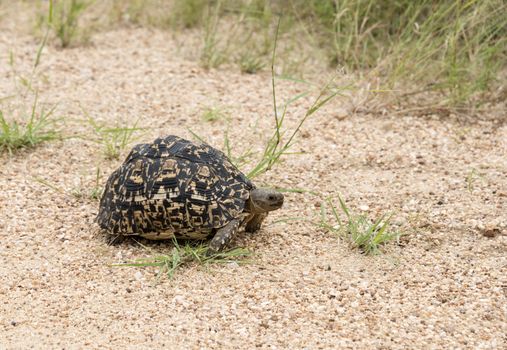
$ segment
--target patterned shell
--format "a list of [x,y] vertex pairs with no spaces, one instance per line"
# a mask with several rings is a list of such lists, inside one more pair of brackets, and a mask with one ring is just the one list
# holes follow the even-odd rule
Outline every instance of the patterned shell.
[[97,221],[101,227],[112,234],[127,235],[142,235],[148,233],[168,231],[178,236],[190,238],[204,238],[217,228],[223,227],[231,220],[240,216],[244,211],[246,201],[249,197],[249,192],[256,187],[230,161],[223,153],[206,144],[198,145],[176,136],[171,135],[165,138],[158,138],[151,144],[141,144],[134,147],[123,164],[109,176],[101,201]]

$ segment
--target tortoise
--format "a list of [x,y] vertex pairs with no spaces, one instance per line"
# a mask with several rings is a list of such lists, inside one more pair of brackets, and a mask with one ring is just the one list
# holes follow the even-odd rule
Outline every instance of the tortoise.
[[164,138],[158,138],[152,143],[135,145],[122,165],[109,176],[100,203],[99,212],[96,219],[101,229],[107,232],[111,240],[128,236],[136,235],[153,240],[177,238],[202,240],[211,238],[208,247],[208,253],[217,253],[224,249],[243,225],[246,232],[256,232],[269,212],[281,208],[284,198],[283,193],[267,188],[257,188],[230,160],[224,153],[205,143],[197,144],[174,135],[170,135]]

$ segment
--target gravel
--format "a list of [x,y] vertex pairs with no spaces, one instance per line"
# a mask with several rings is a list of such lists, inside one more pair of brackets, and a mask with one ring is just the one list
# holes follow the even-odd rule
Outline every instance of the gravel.
[[[345,99],[338,99],[309,119],[293,151],[302,153],[290,157],[256,182],[284,188],[304,188],[320,195],[288,193],[285,207],[269,216],[261,231],[254,235],[244,234],[232,243],[255,251],[252,264],[231,264],[206,268],[193,266],[178,271],[173,280],[155,280],[156,269],[110,266],[115,263],[149,256],[153,253],[137,245],[106,246],[93,223],[99,203],[69,195],[75,188],[92,189],[97,166],[100,170],[102,184],[129,151],[124,149],[120,160],[105,160],[100,145],[87,138],[68,138],[11,155],[0,155],[0,347],[8,349],[31,348],[129,348],[312,349],[367,348],[391,349],[466,348],[495,349],[507,347],[507,125],[492,118],[464,124],[458,116],[441,119],[436,116],[418,117],[405,113],[350,112]],[[177,54],[182,39],[154,30],[124,29],[94,35],[91,46],[62,50],[49,46],[44,50],[37,85],[42,103],[58,105],[56,114],[65,118],[65,134],[90,136],[90,127],[83,123],[83,109],[98,120],[112,126],[137,120],[146,130],[139,134],[139,142],[148,142],[161,135],[174,134],[191,138],[188,128],[220,148],[226,128],[236,155],[252,147],[258,152],[272,131],[270,74],[243,75],[232,69],[207,71]],[[394,223],[407,233],[401,245],[389,244],[382,255],[366,257],[309,221],[275,222],[291,216],[317,221],[321,198],[341,194],[351,208],[374,217],[388,211],[396,214]],[[7,62],[9,49],[14,49],[18,73],[29,73],[38,44],[31,38],[8,28],[0,32],[1,63]],[[6,64],[0,64],[0,86],[3,97],[15,92],[13,70]],[[230,121],[202,122],[202,111],[209,106],[223,106],[230,113]],[[303,98],[294,103],[287,116],[288,127],[293,127],[311,101]],[[279,82],[279,101],[301,92],[304,87],[293,82]],[[171,250],[171,243],[149,246],[155,253]],[[57,192],[35,180],[40,177],[65,191]],[[466,179],[473,169],[478,175],[470,191]],[[5,102],[4,107],[20,110],[14,102]]]

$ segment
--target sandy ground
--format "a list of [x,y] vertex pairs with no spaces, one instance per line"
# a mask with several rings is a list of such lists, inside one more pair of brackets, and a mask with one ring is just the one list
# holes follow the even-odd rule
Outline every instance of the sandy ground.
[[[154,269],[110,267],[111,263],[150,256],[150,252],[136,245],[107,246],[100,237],[93,236],[97,202],[56,192],[34,180],[40,177],[68,191],[92,188],[98,166],[104,183],[108,174],[119,165],[128,150],[116,161],[104,160],[100,145],[87,139],[72,138],[47,144],[12,156],[0,155],[0,349],[41,348],[140,348],[221,348],[326,349],[347,348],[412,349],[463,348],[499,349],[507,346],[507,125],[497,120],[463,123],[452,118],[418,117],[409,114],[348,113],[344,99],[338,99],[308,121],[294,150],[303,152],[292,156],[256,182],[284,188],[305,188],[321,195],[287,193],[285,208],[270,215],[261,231],[254,235],[242,234],[232,246],[244,246],[256,252],[252,264],[185,268],[173,278],[154,285]],[[202,122],[202,110],[209,106],[223,106],[230,114],[229,136],[237,155],[251,146],[260,150],[272,126],[270,74],[242,75],[231,70],[206,71],[180,54],[183,41],[157,31],[124,30],[94,35],[92,46],[64,50],[48,47],[44,53],[37,82],[43,103],[58,103],[57,115],[65,118],[64,133],[90,135],[90,127],[78,121],[84,118],[80,106],[96,119],[111,125],[139,120],[140,125],[147,128],[138,141],[147,142],[160,135],[175,134],[190,138],[188,127],[217,147],[222,146],[226,122]],[[274,223],[280,219],[296,216],[316,221],[321,198],[342,194],[351,208],[362,208],[372,217],[389,210],[396,213],[396,223],[408,232],[402,245],[390,244],[382,255],[365,257],[339,239],[308,222]],[[18,72],[28,72],[38,45],[35,39],[7,30],[0,33],[0,94],[14,94],[13,75],[7,62],[9,50],[13,48]],[[285,82],[279,85],[280,101],[302,91],[299,83]],[[293,126],[310,100],[299,100],[288,113],[288,126]],[[469,192],[466,179],[474,168],[477,175]],[[171,243],[150,247],[159,252],[170,251]]]

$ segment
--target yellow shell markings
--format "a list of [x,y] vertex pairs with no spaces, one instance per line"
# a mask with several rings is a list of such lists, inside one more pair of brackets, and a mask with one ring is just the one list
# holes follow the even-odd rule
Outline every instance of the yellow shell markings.
[[191,220],[193,228],[197,228],[203,225],[203,221],[202,217],[198,216],[192,216]]
[[210,170],[208,166],[202,165],[204,166],[200,167],[197,174],[203,177],[209,177],[211,174]]
[[210,222],[213,222],[213,211],[216,210],[217,206],[216,202],[212,202],[208,207],[208,211],[207,214]]
[[142,171],[143,167],[143,161],[140,159],[139,159],[135,162],[134,167],[134,171]]
[[[204,213],[204,206],[200,205],[190,204],[192,209],[193,210],[197,213],[201,215]],[[199,218],[202,224],[202,219],[200,216]]]
[[143,179],[140,175],[133,175],[129,177],[129,181],[136,184],[142,184],[144,180]]
[[162,170],[173,171],[174,171],[177,163],[176,162],[174,159],[166,159],[163,164],[162,166]]
[[139,236],[151,240],[159,240],[170,239],[175,237],[175,231],[173,230],[162,230],[164,231],[159,231],[155,232],[145,233]]

